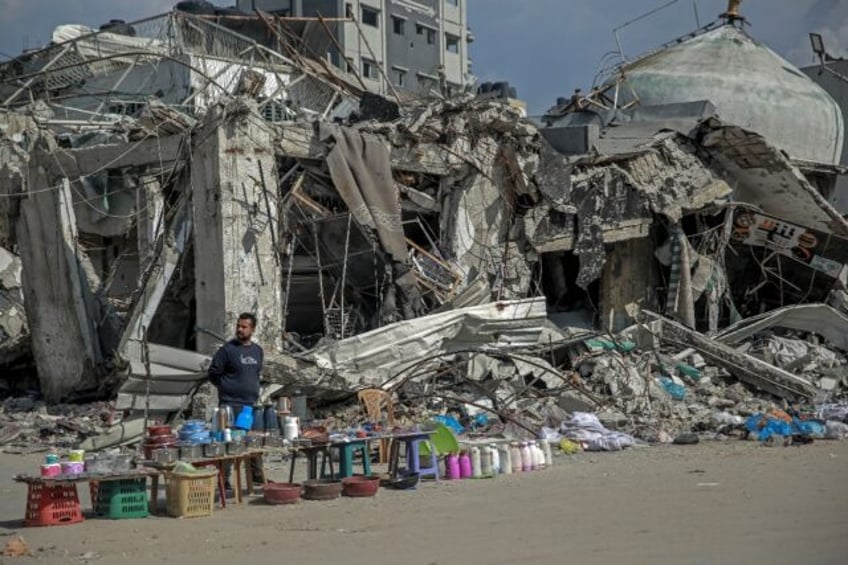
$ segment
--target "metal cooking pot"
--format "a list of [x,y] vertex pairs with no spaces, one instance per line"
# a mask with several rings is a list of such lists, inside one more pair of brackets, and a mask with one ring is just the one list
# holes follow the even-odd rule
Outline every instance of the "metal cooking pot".
[[220,443],[211,443],[203,445],[203,457],[218,457],[224,455],[224,445]]
[[245,449],[244,443],[240,441],[234,441],[226,443],[226,453],[229,455],[236,455],[244,453]]
[[202,458],[204,452],[203,445],[199,444],[184,444],[180,446],[180,459],[195,459]]
[[179,449],[175,447],[170,447],[168,448],[160,448],[152,450],[152,457],[154,462],[165,464],[175,463],[178,459],[179,455]]

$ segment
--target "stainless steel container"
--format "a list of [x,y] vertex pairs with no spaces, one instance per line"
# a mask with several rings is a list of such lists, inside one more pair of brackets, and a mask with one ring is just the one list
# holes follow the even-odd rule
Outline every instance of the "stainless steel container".
[[204,452],[203,445],[199,444],[184,444],[180,446],[180,459],[195,459],[202,458]]
[[152,451],[152,457],[154,462],[165,464],[175,463],[178,459],[179,455],[179,449],[175,447],[169,447],[167,448],[159,448]]
[[224,444],[213,442],[214,443],[205,444],[203,447],[203,457],[218,457],[224,454]]
[[226,453],[229,455],[237,455],[241,454],[245,451],[245,447],[243,442],[239,441],[231,441],[226,444]]

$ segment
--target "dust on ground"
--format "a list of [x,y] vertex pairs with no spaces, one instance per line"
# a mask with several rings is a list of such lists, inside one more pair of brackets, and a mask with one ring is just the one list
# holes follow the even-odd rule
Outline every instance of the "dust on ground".
[[[426,482],[416,492],[381,490],[376,498],[300,503],[294,506],[265,506],[260,499],[216,510],[213,517],[180,520],[163,517],[117,521],[90,519],[78,525],[44,528],[21,528],[26,488],[11,482],[13,474],[36,469],[40,458],[3,455],[0,463],[3,475],[9,479],[0,491],[0,545],[20,533],[34,552],[33,558],[0,558],[0,562],[137,564],[158,562],[220,564],[272,562],[421,565],[543,563],[669,563],[720,564],[848,563],[848,442],[818,441],[812,445],[796,447],[764,447],[754,442],[729,441],[687,446],[662,446],[557,458],[554,467],[543,471],[481,480]],[[285,480],[283,463],[270,463],[271,479]],[[89,502],[84,487],[79,490],[84,507]]]

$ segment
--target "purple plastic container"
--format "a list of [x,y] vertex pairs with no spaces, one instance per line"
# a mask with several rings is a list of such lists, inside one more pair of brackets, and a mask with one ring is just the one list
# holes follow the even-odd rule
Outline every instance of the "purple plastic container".
[[461,471],[459,457],[457,454],[449,454],[446,458],[446,478],[450,480],[456,480],[461,479]]
[[460,477],[463,479],[470,478],[472,475],[472,464],[470,456],[467,452],[463,452],[459,457]]

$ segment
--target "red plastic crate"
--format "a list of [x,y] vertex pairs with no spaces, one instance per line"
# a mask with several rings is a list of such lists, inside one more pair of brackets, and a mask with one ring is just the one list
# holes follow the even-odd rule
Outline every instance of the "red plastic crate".
[[39,483],[30,483],[28,487],[27,504],[24,522],[24,527],[31,527],[73,524],[84,521],[75,484],[47,486]]

